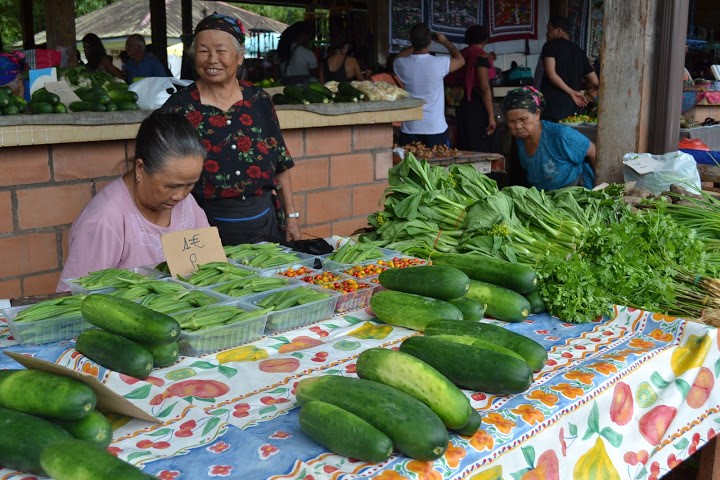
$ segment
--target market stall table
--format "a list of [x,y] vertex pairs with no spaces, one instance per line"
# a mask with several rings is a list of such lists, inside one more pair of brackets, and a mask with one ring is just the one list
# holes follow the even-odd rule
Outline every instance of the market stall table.
[[707,118],[713,118],[720,121],[720,91],[706,90],[697,91],[692,90],[683,92],[682,111],[683,116],[693,119],[699,122],[703,122]]
[[[383,464],[371,465],[334,455],[305,437],[299,428],[293,390],[299,379],[319,375],[355,375],[355,361],[360,351],[372,347],[392,348],[416,332],[379,323],[366,311],[356,310],[312,325],[262,339],[251,344],[199,358],[184,357],[174,366],[156,370],[144,381],[111,372],[76,354],[70,341],[31,347],[17,345],[0,322],[0,350],[25,353],[93,375],[160,421],[156,424],[110,414],[115,429],[110,451],[164,480],[218,477],[250,479],[303,479],[348,478],[403,479],[516,478],[533,468],[538,478],[612,478],[657,479],[714,437],[720,417],[720,386],[715,379],[720,357],[717,329],[671,317],[615,306],[611,317],[585,324],[564,323],[543,313],[507,327],[536,339],[549,350],[549,361],[527,392],[501,397],[478,392],[466,392],[483,418],[481,429],[471,439],[453,434],[446,454],[434,462],[420,462],[396,454]],[[6,470],[0,470],[0,479],[16,480],[29,477]],[[0,368],[18,368],[18,364],[3,355]]]

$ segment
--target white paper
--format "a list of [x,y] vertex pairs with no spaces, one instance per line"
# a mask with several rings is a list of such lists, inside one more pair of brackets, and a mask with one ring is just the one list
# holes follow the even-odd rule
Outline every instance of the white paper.
[[67,83],[63,80],[56,82],[46,82],[44,86],[48,91],[56,94],[60,97],[60,101],[66,105],[76,101],[80,101],[80,98],[75,94]]
[[642,154],[623,161],[624,164],[631,168],[639,174],[644,174],[658,170],[664,165],[663,162],[657,160],[649,154]]

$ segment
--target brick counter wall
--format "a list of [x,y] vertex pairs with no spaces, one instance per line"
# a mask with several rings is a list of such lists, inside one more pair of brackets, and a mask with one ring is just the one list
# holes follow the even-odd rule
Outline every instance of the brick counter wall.
[[[0,148],[0,268],[0,298],[53,293],[67,252],[67,237],[71,224],[94,195],[124,170],[123,159],[134,152],[134,143],[131,139],[93,142]],[[303,232],[307,237],[326,237],[332,235],[348,235],[367,224],[367,215],[381,208],[383,192],[387,185],[388,170],[392,165],[392,125],[378,124],[284,130],[284,137],[297,165],[291,172],[295,196],[295,204],[300,213]]]

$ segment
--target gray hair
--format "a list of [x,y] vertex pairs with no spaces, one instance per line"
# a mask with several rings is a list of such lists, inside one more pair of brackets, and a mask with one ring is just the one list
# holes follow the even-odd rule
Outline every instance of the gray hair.
[[[230,35],[232,44],[240,56],[244,57],[245,51],[245,46],[238,41],[234,36]],[[193,41],[187,52],[190,57],[194,60],[195,50],[196,46],[193,38]]]

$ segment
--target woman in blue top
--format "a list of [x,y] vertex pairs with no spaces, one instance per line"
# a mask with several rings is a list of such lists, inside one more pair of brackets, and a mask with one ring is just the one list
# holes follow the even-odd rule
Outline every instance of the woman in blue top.
[[516,139],[520,163],[526,172],[529,183],[539,189],[551,190],[578,185],[593,189],[596,150],[595,145],[581,133],[567,126],[540,119],[545,103],[542,93],[532,87],[524,87],[511,90],[506,96],[503,103],[507,123],[511,133]]

